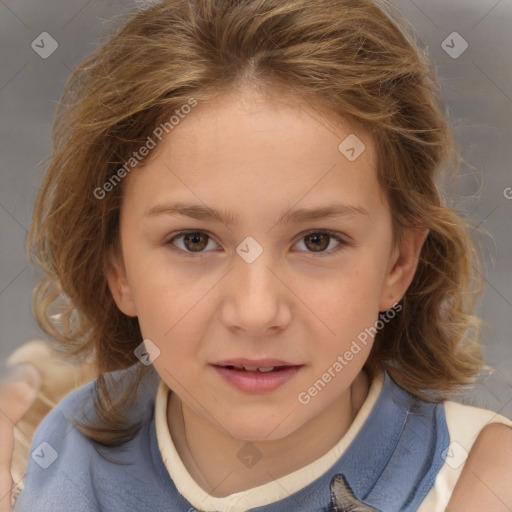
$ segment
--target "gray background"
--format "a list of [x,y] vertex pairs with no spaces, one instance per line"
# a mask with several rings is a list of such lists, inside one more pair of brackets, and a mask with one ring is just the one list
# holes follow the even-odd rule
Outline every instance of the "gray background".
[[[512,0],[390,0],[413,24],[422,45],[427,48],[438,70],[443,88],[443,96],[449,106],[452,126],[460,143],[463,157],[472,165],[463,167],[456,206],[466,211],[477,224],[487,230],[484,278],[487,286],[478,313],[487,324],[482,334],[486,352],[486,362],[497,371],[483,375],[484,383],[463,401],[493,409],[512,418],[512,348],[510,330],[512,310],[511,236],[512,188],[512,71]],[[34,201],[50,151],[50,129],[55,106],[70,71],[105,41],[122,19],[112,17],[144,7],[144,1],[54,0],[5,0],[0,2],[0,315],[1,335],[0,356],[2,361],[17,347],[29,339],[41,336],[31,314],[30,296],[39,272],[27,264],[24,253],[24,243]],[[58,49],[46,59],[41,58],[30,45],[43,32],[48,32],[58,43]],[[458,32],[468,44],[467,50],[455,59],[441,45],[452,32]],[[461,42],[448,38],[448,44],[458,51]]]

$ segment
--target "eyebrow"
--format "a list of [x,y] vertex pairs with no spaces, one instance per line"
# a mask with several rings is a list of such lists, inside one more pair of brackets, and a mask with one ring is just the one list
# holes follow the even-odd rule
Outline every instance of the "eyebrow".
[[[235,216],[231,211],[213,209],[204,205],[172,202],[157,205],[152,207],[145,213],[145,217],[149,217],[166,214],[167,215],[181,215],[200,220],[213,220],[228,225],[237,223]],[[309,220],[346,217],[351,216],[368,216],[369,212],[364,207],[358,206],[335,203],[330,205],[314,208],[302,208],[283,212],[278,220],[277,224],[285,224],[296,223]]]

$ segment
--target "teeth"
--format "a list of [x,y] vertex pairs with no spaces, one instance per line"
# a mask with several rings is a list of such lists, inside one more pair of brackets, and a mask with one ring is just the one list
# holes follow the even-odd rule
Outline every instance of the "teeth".
[[270,367],[263,368],[255,367],[235,366],[233,366],[234,369],[239,370],[244,370],[254,372],[258,371],[264,373],[273,371],[275,367],[274,366]]

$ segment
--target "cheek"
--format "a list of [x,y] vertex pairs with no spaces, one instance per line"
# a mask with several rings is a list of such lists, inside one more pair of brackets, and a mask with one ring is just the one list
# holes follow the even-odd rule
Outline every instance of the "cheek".
[[127,259],[126,265],[129,278],[129,283],[142,331],[145,335],[160,338],[176,326],[190,322],[190,317],[195,315],[195,310],[202,300],[208,300],[208,291],[214,287],[213,276],[205,277],[191,276],[175,265],[171,265],[169,258],[165,258],[165,251],[150,251],[146,254],[133,252]]
[[[164,345],[168,345],[182,339],[194,340],[196,331],[200,329],[201,321],[201,298],[204,294],[192,289],[182,293],[179,288],[173,287],[156,286],[152,288],[148,285],[145,290],[141,290],[136,299],[137,303],[138,318],[142,333],[146,337],[153,338]],[[206,297],[202,300],[207,301]]]
[[321,319],[325,319],[325,323],[335,331],[339,331],[340,327],[360,324],[373,319],[378,313],[378,308],[383,275],[375,265],[373,267],[369,264],[364,263],[351,265],[319,282],[309,281],[303,288],[303,293],[306,298],[305,302],[311,309],[314,314]]
[[309,320],[305,321],[306,329],[310,330],[310,336],[317,340],[314,351],[316,359],[322,361],[321,365],[328,367],[336,361],[338,356],[342,356],[347,352],[347,359],[354,360],[355,364],[348,362],[353,369],[363,365],[369,354],[373,341],[373,328],[379,317],[380,282],[382,275],[377,265],[365,263],[348,266],[346,271],[340,272],[331,278],[325,279],[320,286],[310,286],[309,290],[304,289],[308,310],[301,307]]
[[134,284],[134,291],[139,323],[143,337],[148,338],[159,348],[161,357],[154,363],[159,372],[159,366],[179,374],[202,354],[201,342],[204,338],[216,306],[214,302],[217,298],[214,275],[198,279],[193,279],[165,265],[165,271],[148,271],[140,274],[139,278]]

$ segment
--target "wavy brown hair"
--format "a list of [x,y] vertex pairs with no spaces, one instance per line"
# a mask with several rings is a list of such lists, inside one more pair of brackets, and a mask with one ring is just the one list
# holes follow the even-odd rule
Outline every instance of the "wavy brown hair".
[[69,79],[57,110],[53,134],[53,155],[36,204],[28,241],[30,255],[48,274],[34,290],[34,310],[40,326],[73,358],[95,354],[98,374],[95,410],[101,422],[79,425],[89,438],[111,447],[132,437],[139,427],[126,421],[121,407],[133,393],[146,369],[139,362],[138,377],[115,401],[108,392],[108,373],[138,364],[134,351],[142,339],[137,319],[124,315],[117,307],[106,283],[107,253],[118,248],[122,181],[100,199],[92,192],[104,186],[161,123],[192,98],[203,104],[229,92],[252,88],[269,95],[297,94],[314,108],[354,123],[369,132],[377,150],[378,179],[391,208],[395,241],[399,244],[402,230],[421,220],[430,230],[423,247],[415,277],[402,301],[402,312],[378,333],[366,366],[370,373],[383,367],[398,384],[415,395],[435,402],[473,381],[481,367],[477,320],[471,315],[481,289],[478,257],[462,215],[443,204],[436,183],[440,171],[456,171],[460,162],[445,115],[435,70],[404,19],[386,3],[362,0],[166,0],[134,15],[104,47],[77,67]]

